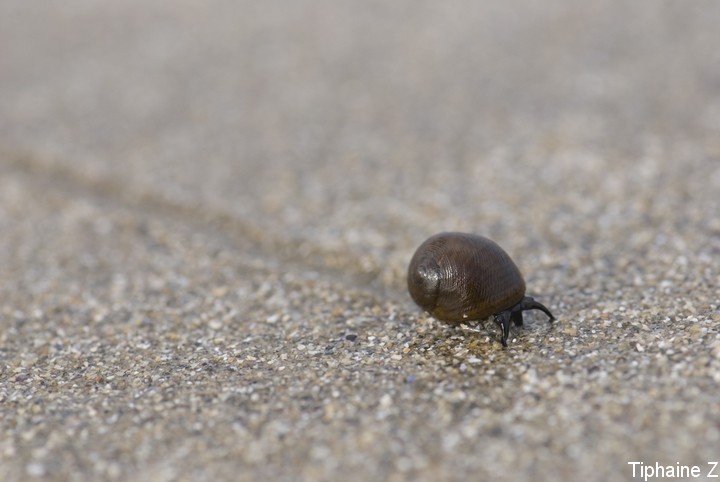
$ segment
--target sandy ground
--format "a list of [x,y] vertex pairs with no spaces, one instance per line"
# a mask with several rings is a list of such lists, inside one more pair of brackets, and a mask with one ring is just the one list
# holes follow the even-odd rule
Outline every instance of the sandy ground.
[[[0,480],[25,480],[419,480],[574,481],[635,480],[629,463],[699,466],[703,478],[720,456],[720,11],[718,1],[674,2],[465,1],[413,2],[92,1],[34,2],[4,0],[0,10]],[[412,304],[405,286],[405,269],[415,247],[433,233],[451,230],[474,232],[493,238],[516,259],[531,293],[559,317],[552,327],[539,313],[502,348],[493,323],[471,329],[441,324]]]

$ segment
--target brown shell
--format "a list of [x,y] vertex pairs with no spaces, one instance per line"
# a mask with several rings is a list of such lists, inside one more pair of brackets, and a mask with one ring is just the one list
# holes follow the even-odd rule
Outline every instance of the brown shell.
[[483,319],[509,308],[521,301],[525,293],[525,283],[519,270],[507,253],[490,239],[477,235],[462,233],[440,233],[429,238],[417,249],[410,263],[408,271],[408,288],[411,296],[418,305],[440,320],[448,322],[457,322]]

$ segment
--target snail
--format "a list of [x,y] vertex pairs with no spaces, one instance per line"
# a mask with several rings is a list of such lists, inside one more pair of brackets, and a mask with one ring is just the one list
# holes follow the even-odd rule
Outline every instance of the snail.
[[525,294],[525,282],[517,266],[506,252],[492,240],[478,235],[454,232],[435,234],[420,245],[413,256],[409,265],[407,281],[410,294],[415,303],[439,320],[452,323],[484,319],[492,316],[502,329],[502,345],[506,348],[511,321],[518,327],[523,326],[523,311],[537,309],[543,311],[552,323],[556,319],[545,306]]

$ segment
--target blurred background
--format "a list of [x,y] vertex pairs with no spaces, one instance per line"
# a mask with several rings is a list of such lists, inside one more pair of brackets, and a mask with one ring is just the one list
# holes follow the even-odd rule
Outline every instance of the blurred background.
[[[720,4],[714,1],[606,1],[581,4],[566,1],[452,2],[234,2],[99,1],[38,2],[0,1],[0,140],[3,148],[32,153],[36,163],[72,170],[91,180],[111,179],[117,188],[229,215],[251,227],[261,242],[303,247],[302,252],[344,253],[360,263],[358,270],[396,278],[405,266],[392,255],[400,248],[403,257],[428,234],[443,230],[471,230],[491,235],[518,252],[535,243],[548,243],[558,250],[633,224],[686,222],[694,213],[672,213],[678,198],[720,186],[717,160],[720,153]],[[666,183],[682,177],[681,192]],[[522,231],[524,240],[510,239]]]

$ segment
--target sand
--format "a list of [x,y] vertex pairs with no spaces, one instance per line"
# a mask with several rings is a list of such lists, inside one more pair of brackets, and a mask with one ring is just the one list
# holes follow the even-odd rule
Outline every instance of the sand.
[[[642,480],[629,463],[698,466],[704,478],[720,456],[720,63],[717,2],[490,2],[139,2],[106,3],[74,0],[54,3],[1,2],[0,12],[0,479],[97,481],[246,480],[562,480]],[[404,277],[412,251],[427,237],[441,231],[467,231],[489,236],[509,252],[524,274],[529,294],[548,306],[559,320],[551,326],[539,312],[501,348],[493,322],[454,327],[434,320],[411,302]]]

